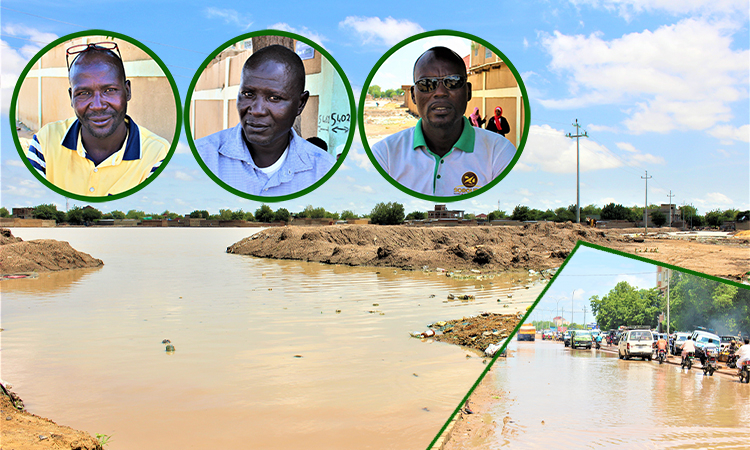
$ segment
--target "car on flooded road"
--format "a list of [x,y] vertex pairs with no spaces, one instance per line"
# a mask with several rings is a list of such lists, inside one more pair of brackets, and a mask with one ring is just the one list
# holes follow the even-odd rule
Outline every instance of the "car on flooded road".
[[651,360],[653,356],[653,342],[654,344],[653,334],[650,330],[641,329],[637,330],[628,330],[623,333],[618,345],[618,358],[627,360],[631,357],[639,357],[645,360]]
[[690,336],[690,333],[684,332],[676,332],[671,342],[671,351],[672,355],[676,355],[681,354],[682,346]]
[[571,333],[570,331],[566,331],[563,336],[564,346],[566,347],[570,346],[571,340]]
[[694,342],[696,350],[695,353],[695,357],[700,359],[702,365],[705,365],[707,356],[707,347],[713,347],[719,350],[721,342],[721,338],[716,334],[700,330],[695,330],[691,336],[691,338]]
[[583,348],[592,349],[592,335],[590,331],[586,330],[576,330],[572,332],[571,343],[571,349]]

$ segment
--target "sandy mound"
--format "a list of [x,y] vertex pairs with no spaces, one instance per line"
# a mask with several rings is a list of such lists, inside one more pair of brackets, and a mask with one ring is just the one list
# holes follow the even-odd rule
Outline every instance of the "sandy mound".
[[501,270],[524,268],[539,270],[560,266],[579,239],[608,247],[623,239],[617,234],[609,235],[602,231],[572,224],[538,223],[515,227],[419,227],[350,225],[329,227],[288,227],[264,230],[229,247],[226,252],[268,258],[302,260],[335,264],[397,267],[407,269],[422,269],[425,265],[429,268]]
[[430,326],[440,333],[435,336],[436,340],[462,346],[469,347],[484,352],[490,344],[497,344],[501,342],[511,334],[523,316],[522,314],[507,315],[492,313],[484,313],[475,317],[452,320]]
[[9,230],[0,228],[0,273],[5,274],[31,272],[43,272],[102,266],[103,262],[86,253],[80,252],[72,248],[69,243],[46,239],[27,241],[12,236]]

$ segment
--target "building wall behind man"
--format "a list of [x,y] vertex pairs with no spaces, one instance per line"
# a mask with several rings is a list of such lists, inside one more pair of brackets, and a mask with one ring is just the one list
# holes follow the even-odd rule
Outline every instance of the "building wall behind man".
[[22,84],[17,102],[17,119],[36,132],[45,124],[74,117],[75,114],[70,104],[68,74],[65,56],[66,49],[74,45],[107,41],[117,42],[125,67],[126,77],[130,80],[132,97],[128,105],[128,113],[136,123],[170,141],[173,136],[177,118],[175,103],[170,83],[156,62],[146,53],[138,47],[125,41],[104,36],[88,36],[71,40],[55,47],[45,54],[29,72]]
[[[236,98],[239,91],[243,66],[257,44],[254,36],[251,44],[244,41],[221,53],[207,66],[197,82],[192,98],[190,115],[193,138],[197,139],[237,125],[240,119],[236,107]],[[342,148],[348,136],[341,126],[331,126],[335,115],[336,122],[342,115],[351,115],[349,102],[344,83],[332,64],[328,61],[316,50],[312,58],[303,60],[306,75],[305,87],[310,93],[310,97],[304,110],[295,122],[294,129],[305,139],[316,135],[327,142],[331,154],[336,155],[336,147]],[[290,40],[296,49],[297,42]],[[344,126],[348,130],[350,123]]]

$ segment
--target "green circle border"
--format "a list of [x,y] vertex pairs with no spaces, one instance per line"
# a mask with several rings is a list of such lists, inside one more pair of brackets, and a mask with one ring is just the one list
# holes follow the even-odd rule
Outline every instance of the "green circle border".
[[[34,55],[21,73],[14,89],[9,112],[11,131],[16,148],[23,163],[38,180],[53,191],[65,197],[89,203],[101,203],[124,198],[139,191],[155,180],[164,170],[174,153],[178,143],[182,121],[182,104],[176,84],[173,77],[167,67],[159,57],[145,45],[129,36],[115,32],[99,29],[92,29],[66,35],[55,40],[43,48]],[[167,155],[155,173],[133,188],[117,194],[102,196],[84,196],[65,191],[50,182],[31,165],[20,143],[15,125],[17,102],[21,87],[29,72],[37,61],[49,51],[58,45],[74,38],[94,35],[117,38],[135,45],[149,55],[159,66],[169,81],[175,99],[175,132],[172,139],[170,148]]]
[[[335,59],[324,49],[318,44],[309,39],[294,33],[277,30],[260,30],[254,32],[246,33],[224,42],[201,63],[190,84],[186,97],[184,111],[185,132],[188,143],[195,158],[202,169],[211,179],[228,192],[243,198],[264,203],[272,203],[295,199],[313,191],[322,185],[335,174],[344,161],[351,147],[354,138],[356,123],[355,116],[357,112],[353,92],[350,83],[343,70]],[[287,37],[303,42],[311,46],[329,61],[337,71],[343,82],[348,96],[351,113],[350,118],[350,127],[347,140],[344,146],[344,150],[332,168],[322,177],[312,185],[294,193],[281,196],[263,196],[253,195],[239,190],[228,185],[209,169],[200,156],[195,145],[190,126],[190,105],[195,87],[200,77],[210,61],[220,53],[237,42],[256,36],[266,36],[273,35]]]
[[[392,185],[401,191],[413,197],[433,202],[452,202],[465,200],[482,194],[497,185],[513,168],[522,154],[528,137],[530,125],[530,106],[527,92],[520,74],[506,56],[490,43],[474,35],[454,30],[441,29],[417,34],[405,39],[394,46],[381,57],[370,72],[363,86],[360,97],[359,106],[358,122],[361,141],[369,159],[380,174]],[[517,81],[523,97],[525,127],[514,157],[502,173],[486,185],[472,192],[456,196],[436,196],[423,194],[412,190],[400,184],[381,167],[374,156],[367,140],[364,123],[364,105],[367,93],[373,78],[384,62],[397,51],[408,44],[427,37],[441,37],[448,36],[460,37],[483,45],[491,50],[502,59],[511,71]]]

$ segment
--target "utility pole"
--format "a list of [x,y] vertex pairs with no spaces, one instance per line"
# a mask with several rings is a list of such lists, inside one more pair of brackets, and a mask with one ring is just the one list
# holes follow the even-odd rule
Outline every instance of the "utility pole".
[[647,231],[648,227],[647,228],[648,218],[648,211],[647,190],[647,185],[648,179],[653,178],[648,176],[647,171],[645,171],[646,176],[640,178],[645,179],[645,197],[644,218],[644,224],[645,228],[644,239],[647,235]]
[[586,327],[586,305],[583,306],[584,319],[583,324],[585,330]]
[[573,323],[573,316],[574,312],[573,305],[573,299],[575,291],[576,290],[574,290],[571,295],[571,327]]
[[579,140],[580,137],[584,137],[588,138],[587,132],[584,129],[583,134],[580,134],[580,126],[576,118],[575,124],[571,124],[576,127],[576,133],[577,134],[573,135],[569,132],[566,136],[570,138],[576,138],[576,145],[577,149],[576,153],[577,169],[577,176],[576,180],[577,188],[576,219],[576,223],[580,223],[580,173]]
[[670,283],[669,270],[667,267],[666,271],[667,287],[667,326],[666,328],[667,332],[667,336],[669,336],[669,332],[670,310],[670,286],[669,288]]
[[675,196],[671,193],[671,189],[670,192],[668,196],[670,198],[669,205],[669,222],[668,226],[671,227],[672,225],[673,212],[672,205],[672,198]]

